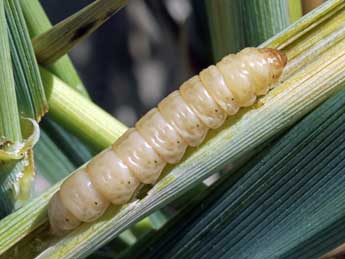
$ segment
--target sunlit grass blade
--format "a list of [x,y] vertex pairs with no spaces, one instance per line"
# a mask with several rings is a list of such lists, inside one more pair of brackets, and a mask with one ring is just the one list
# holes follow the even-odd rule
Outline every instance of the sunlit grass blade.
[[296,21],[303,15],[302,8],[301,0],[287,0],[288,2],[289,19],[291,24],[292,23]]
[[269,41],[261,46],[276,47],[287,53],[289,61],[281,83],[265,97],[260,99],[258,105],[243,111],[237,115],[228,120],[224,127],[210,134],[205,144],[196,149],[190,151],[185,160],[171,169],[170,173],[155,185],[144,198],[120,209],[115,207],[110,208],[103,217],[92,224],[84,224],[69,234],[53,243],[51,237],[39,235],[45,228],[34,231],[47,222],[46,208],[50,198],[57,189],[60,183],[49,190],[22,209],[8,216],[0,222],[0,254],[12,247],[7,253],[20,251],[21,242],[15,245],[23,237],[34,239],[40,243],[39,248],[34,242],[31,245],[36,254],[44,258],[73,258],[84,257],[116,236],[124,230],[149,214],[185,193],[225,164],[236,164],[242,159],[243,155],[264,143],[293,124],[327,98],[339,88],[345,80],[345,30],[343,25],[345,21],[345,3],[341,0],[329,0],[323,6]]
[[116,12],[126,4],[127,0],[96,0],[91,4],[56,25],[48,31],[34,38],[33,43],[37,59],[42,64],[51,64],[65,54],[79,42],[85,38],[93,32],[106,21]]
[[[31,1],[24,0],[20,0],[21,5],[23,12],[29,31],[31,38],[33,38],[49,30],[52,26],[39,1],[40,0],[29,0]],[[71,61],[66,54],[54,63],[47,66],[48,69],[71,87],[75,89],[82,94],[88,98],[88,94],[79,77]]]
[[45,69],[41,68],[42,79],[44,83],[47,95],[49,107],[50,108],[49,113],[52,119],[84,141],[87,144],[96,150],[100,150],[107,147],[127,129],[124,125],[86,98],[82,96],[68,86],[58,78]]
[[0,143],[4,144],[5,141],[15,142],[21,140],[21,131],[19,114],[15,89],[15,85],[13,73],[9,42],[8,31],[8,27],[5,15],[5,11],[4,0],[0,0],[0,5],[0,73]]
[[33,50],[30,37],[26,27],[25,21],[18,0],[6,0],[5,5],[6,15],[8,23],[10,38],[10,42],[16,86],[19,108],[22,116],[33,118],[39,121],[43,115],[47,112],[48,106],[38,67]]
[[255,158],[251,159],[250,163],[223,183],[215,187],[214,191],[192,208],[188,206],[176,220],[165,227],[150,240],[138,247],[134,246],[127,253],[128,258],[199,258],[203,256],[213,258],[263,258],[267,259],[280,258],[318,258],[341,242],[345,237],[337,226],[344,223],[345,207],[341,201],[345,193],[341,186],[345,181],[344,172],[345,144],[341,140],[345,139],[344,129],[345,125],[345,91],[341,91],[338,95],[329,100],[305,118],[279,140],[265,150]]

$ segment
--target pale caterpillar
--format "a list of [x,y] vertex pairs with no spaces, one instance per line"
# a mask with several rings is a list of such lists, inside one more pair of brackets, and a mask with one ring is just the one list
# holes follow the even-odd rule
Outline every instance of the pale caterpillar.
[[183,84],[179,90],[173,92],[160,102],[157,108],[153,108],[136,123],[135,127],[129,130],[109,148],[91,160],[84,169],[80,169],[63,183],[60,189],[53,197],[49,204],[48,213],[51,227],[54,233],[58,234],[75,228],[82,222],[92,222],[101,216],[110,204],[122,205],[129,202],[140,184],[154,184],[167,163],[173,164],[179,162],[188,146],[195,147],[203,141],[209,129],[216,129],[223,124],[227,116],[236,114],[240,107],[246,107],[252,105],[256,100],[257,96],[265,95],[273,83],[277,82],[287,62],[286,54],[274,49],[246,48],[237,54],[224,57],[220,62],[205,69],[198,76],[194,76]]

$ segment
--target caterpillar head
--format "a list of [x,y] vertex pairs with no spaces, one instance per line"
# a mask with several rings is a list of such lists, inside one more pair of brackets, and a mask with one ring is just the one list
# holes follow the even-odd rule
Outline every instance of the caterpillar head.
[[280,77],[282,73],[284,68],[288,61],[286,54],[276,49],[270,48],[262,48],[264,49],[259,49],[259,50],[265,57],[268,62],[272,68],[272,77],[273,81],[277,81]]

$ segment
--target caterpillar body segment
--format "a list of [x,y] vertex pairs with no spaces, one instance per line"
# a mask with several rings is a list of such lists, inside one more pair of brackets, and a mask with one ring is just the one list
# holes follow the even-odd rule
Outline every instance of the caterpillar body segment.
[[199,76],[205,88],[219,106],[224,110],[227,115],[233,115],[237,113],[240,107],[235,100],[234,96],[226,84],[224,79],[219,69],[213,65],[205,69],[200,72]]
[[203,85],[199,77],[200,76],[194,76],[189,80],[184,83],[180,88],[180,93],[182,97],[185,101],[192,109],[206,127],[213,129],[220,127],[224,122],[226,118],[226,114],[217,103],[211,96]]
[[74,174],[73,177],[69,177],[62,185],[60,189],[60,198],[62,203],[66,209],[72,213],[75,217],[81,221],[86,222],[91,222],[98,218],[98,217],[102,215],[109,205],[109,201],[102,195],[97,191],[95,187],[90,178],[85,170],[80,170]]
[[48,216],[52,232],[56,234],[61,234],[65,232],[73,229],[77,227],[81,224],[81,221],[76,218],[72,213],[68,211],[62,202],[60,196],[60,192],[57,192],[52,198],[49,203]]
[[181,160],[183,156],[188,145],[176,131],[172,125],[165,120],[156,107],[146,114],[137,122],[135,126],[138,131],[166,162],[172,164],[176,163]]
[[133,194],[136,190],[140,183],[139,181],[130,170],[126,164],[118,157],[112,149],[107,149],[89,162],[86,168],[89,177],[96,190],[109,201],[115,205],[119,205],[127,203],[131,198]]
[[50,202],[48,211],[51,228],[55,234],[61,234],[76,227],[82,222],[90,222],[100,217],[111,203],[118,205],[127,204],[135,193],[140,184],[155,184],[166,164],[174,164],[181,160],[188,146],[197,146],[203,141],[209,129],[214,129],[220,127],[228,116],[236,114],[240,108],[252,105],[258,96],[266,94],[273,84],[277,82],[287,62],[286,55],[277,50],[270,49],[247,48],[235,55],[228,55],[215,65],[210,66],[181,85],[180,89],[171,93],[159,103],[157,108],[152,109],[137,122],[134,128],[130,129],[109,148],[91,160],[85,168],[81,169],[66,180]]
[[164,167],[165,167],[166,163],[161,157],[136,129],[133,128],[128,130],[124,135],[120,137],[119,141],[115,142],[112,147],[114,151],[118,156],[128,167],[136,178],[142,183],[147,184],[151,184],[155,183]]
[[206,136],[208,129],[202,122],[189,105],[185,101],[181,96],[179,91],[174,91],[160,102],[158,105],[159,112],[160,112],[165,120],[170,124],[171,124],[176,131],[188,145],[194,147],[200,144]]

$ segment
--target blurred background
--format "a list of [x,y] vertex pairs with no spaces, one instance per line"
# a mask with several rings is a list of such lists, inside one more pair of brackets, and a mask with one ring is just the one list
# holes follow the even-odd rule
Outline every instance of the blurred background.
[[[163,97],[176,88],[187,78],[207,65],[212,61],[208,39],[208,26],[203,1],[183,0],[131,0],[127,7],[121,10],[93,34],[71,51],[70,55],[92,99],[98,104],[128,126],[133,125],[135,121],[149,109],[156,105]],[[54,25],[93,1],[45,0],[41,2]]]

